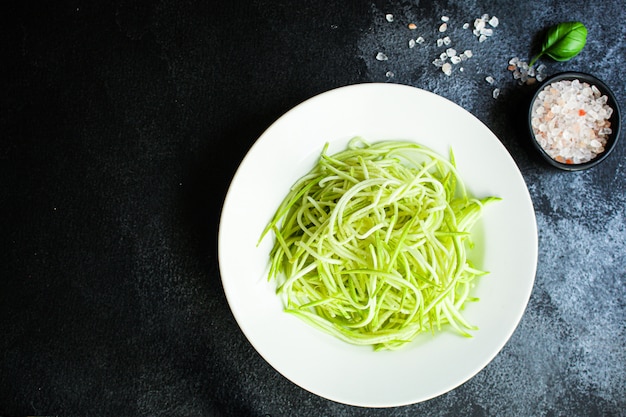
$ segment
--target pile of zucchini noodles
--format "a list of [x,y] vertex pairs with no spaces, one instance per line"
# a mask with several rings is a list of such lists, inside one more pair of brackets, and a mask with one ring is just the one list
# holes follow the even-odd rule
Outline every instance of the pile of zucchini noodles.
[[448,161],[428,148],[412,142],[384,141],[370,144],[358,137],[350,141],[346,150],[328,156],[326,145],[315,168],[295,183],[262,234],[259,243],[270,230],[276,237],[270,256],[269,280],[276,280],[277,291],[282,297],[286,312],[296,315],[306,322],[347,342],[359,345],[371,345],[375,350],[400,348],[424,331],[434,332],[447,323],[465,337],[477,328],[466,321],[461,313],[465,303],[471,300],[470,291],[477,277],[486,273],[472,265],[465,254],[473,244],[470,231],[480,217],[484,206],[499,198],[491,197],[480,199],[470,197],[456,169],[452,150]]

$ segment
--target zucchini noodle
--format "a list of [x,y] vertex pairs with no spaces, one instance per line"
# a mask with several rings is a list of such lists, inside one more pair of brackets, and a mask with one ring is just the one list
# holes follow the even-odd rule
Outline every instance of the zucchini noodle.
[[466,251],[473,246],[470,231],[480,217],[484,206],[499,199],[495,197],[479,199],[469,196],[456,168],[452,150],[448,161],[428,148],[411,142],[386,141],[369,144],[359,137],[350,140],[346,150],[329,156],[326,145],[315,168],[295,183],[262,234],[259,243],[271,230],[276,239],[270,254],[269,279],[275,281],[286,310],[313,326],[352,344],[370,345],[376,350],[400,348],[424,331],[436,332],[447,324],[464,336],[472,337],[469,332],[478,329],[462,317],[461,311],[467,301],[477,300],[469,295],[476,278],[487,274],[469,262]]

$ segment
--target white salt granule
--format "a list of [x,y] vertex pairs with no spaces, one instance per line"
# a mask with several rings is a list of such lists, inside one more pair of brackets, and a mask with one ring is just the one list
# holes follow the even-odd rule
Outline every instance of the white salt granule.
[[530,67],[528,63],[519,59],[518,57],[514,57],[509,60],[508,70],[511,71],[513,77],[520,85],[525,84],[529,85],[534,84],[538,81],[542,82],[545,78],[546,65],[542,64],[535,69],[535,67]]
[[613,110],[607,103],[608,97],[600,92],[596,86],[577,80],[560,80],[547,86],[538,94],[532,109],[531,125],[537,141],[550,157],[561,163],[576,164],[587,162],[604,152],[608,137],[612,132],[610,120]]
[[380,52],[376,55],[376,59],[379,61],[384,61],[388,60],[388,56],[381,52]]
[[[483,42],[493,35],[493,28],[496,28],[499,24],[498,18],[494,16],[490,17],[488,14],[484,14],[479,18],[475,19],[473,24],[474,28],[472,33],[478,38],[479,42]],[[469,27],[469,24],[466,26]]]

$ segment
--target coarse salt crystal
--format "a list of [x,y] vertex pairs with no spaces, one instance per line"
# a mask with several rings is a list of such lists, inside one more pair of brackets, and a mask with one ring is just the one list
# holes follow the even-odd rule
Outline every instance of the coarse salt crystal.
[[432,61],[432,63],[435,67],[440,68],[443,66],[444,62],[442,59],[438,58],[436,58],[436,59]]
[[518,57],[513,57],[508,62],[509,64],[507,69],[512,72],[513,79],[517,80],[519,85],[525,84],[530,85],[534,84],[538,81],[541,82],[545,77],[545,71],[546,67],[543,63],[537,67],[530,67],[528,63],[519,59]]
[[451,64],[446,62],[442,66],[442,70],[447,76],[451,75],[452,71],[452,66]]
[[445,32],[447,29],[447,23],[442,23],[439,27],[439,32]]
[[606,102],[608,97],[604,95],[596,96],[583,92],[588,89],[593,90],[588,83],[579,81],[561,80],[548,85],[538,94],[532,109],[531,125],[537,141],[550,157],[562,163],[573,164],[588,162],[603,152],[609,136],[612,132],[609,116],[605,118],[599,115],[611,114],[612,109]]
[[491,26],[495,28],[496,27],[499,25],[499,20],[496,16],[492,16],[490,20],[488,22]]
[[422,44],[426,41],[425,40],[422,36],[418,36],[420,37],[416,38],[415,42],[418,44]]
[[387,21],[389,22],[393,22],[394,21],[394,17],[393,14],[386,14],[386,16],[385,16]]
[[384,61],[388,60],[388,56],[381,52],[378,52],[376,56],[376,59],[379,61]]

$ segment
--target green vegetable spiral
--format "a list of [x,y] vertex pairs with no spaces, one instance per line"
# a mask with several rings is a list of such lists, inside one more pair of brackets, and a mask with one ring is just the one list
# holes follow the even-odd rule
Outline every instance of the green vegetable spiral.
[[466,337],[475,328],[459,313],[470,298],[470,290],[476,278],[486,273],[473,266],[466,256],[466,250],[472,245],[470,231],[481,215],[484,205],[498,199],[493,197],[478,199],[469,197],[456,170],[452,151],[449,162],[430,149],[411,142],[387,141],[369,144],[360,138],[353,138],[346,150],[330,156],[324,150],[315,169],[295,183],[260,238],[272,230],[276,238],[270,257],[269,279],[277,281],[277,291],[283,298],[286,312],[296,315],[308,323],[347,342],[359,345],[371,345],[376,349],[395,349],[409,342],[424,331],[436,331],[447,323]]

